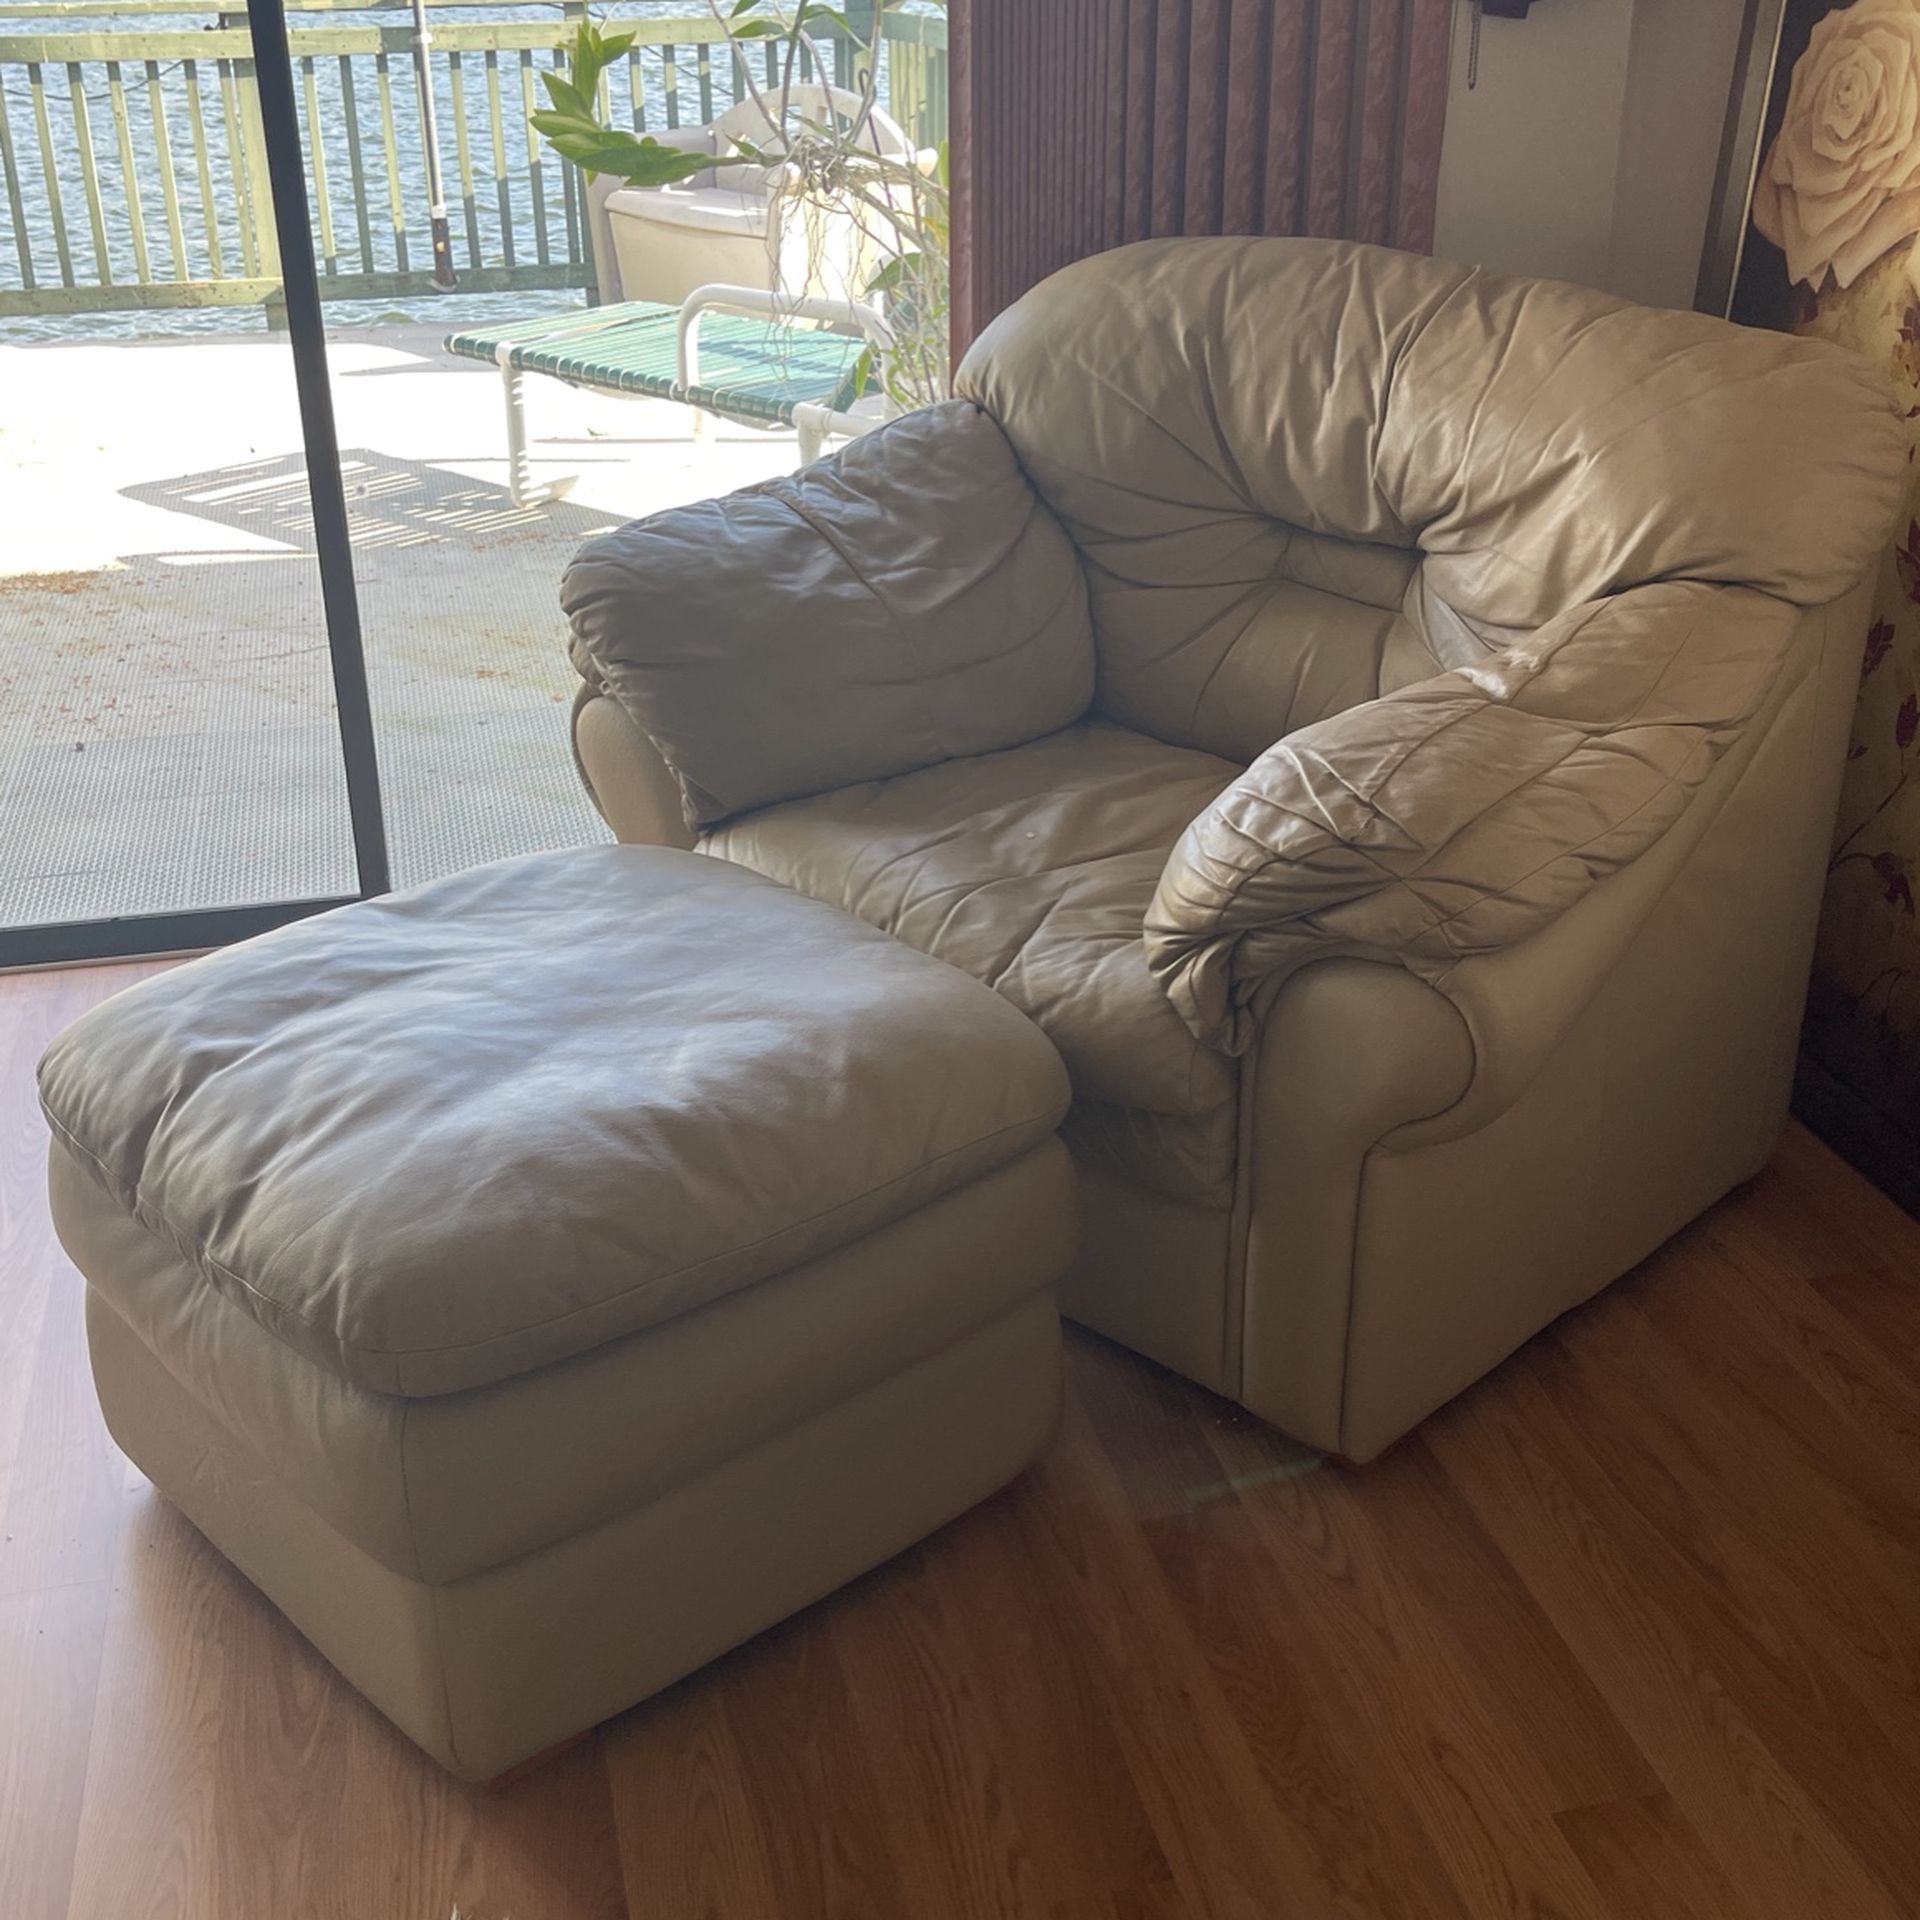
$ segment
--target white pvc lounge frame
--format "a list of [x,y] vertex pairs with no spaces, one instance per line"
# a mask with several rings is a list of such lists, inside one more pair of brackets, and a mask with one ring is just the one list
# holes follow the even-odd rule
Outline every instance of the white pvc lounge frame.
[[[772,318],[813,320],[833,331],[865,340],[878,357],[893,351],[896,340],[881,311],[872,305],[822,296],[791,297],[749,287],[716,283],[696,288],[678,310],[676,380],[683,392],[699,384],[699,320],[706,312],[727,311]],[[546,504],[564,497],[576,483],[577,475],[562,475],[535,486],[526,418],[526,370],[513,364],[513,347],[505,342],[495,350],[505,405],[509,499],[516,510]],[[816,402],[798,402],[793,409],[801,465],[818,460],[829,438],[858,436],[889,417],[889,410],[837,410]],[[590,378],[567,375],[564,384],[622,399],[645,398]],[[688,401],[702,421],[710,411]]]

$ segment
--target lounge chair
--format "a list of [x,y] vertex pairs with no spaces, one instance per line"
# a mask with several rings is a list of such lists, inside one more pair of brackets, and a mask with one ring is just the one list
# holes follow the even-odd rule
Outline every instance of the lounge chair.
[[[740,158],[743,146],[769,156],[786,145],[760,98],[748,97],[705,126],[658,132],[651,136],[665,146],[714,156],[716,165],[686,181],[659,188],[636,188],[604,176],[589,187],[589,211],[599,283],[608,298],[680,304],[697,288],[717,283],[845,298],[860,291],[876,266],[852,206],[808,203],[799,221],[776,192],[781,169]],[[793,87],[787,102],[792,121],[854,121],[863,111],[860,96],[811,82]],[[906,131],[881,109],[868,111],[861,141],[879,155],[913,165],[920,160]]]
[[523,376],[533,371],[593,392],[673,400],[728,420],[797,432],[801,465],[817,460],[830,436],[855,436],[889,417],[893,410],[879,394],[862,397],[866,356],[886,352],[892,339],[879,309],[851,301],[775,295],[763,289],[718,285],[698,288],[682,305],[637,301],[447,335],[448,352],[499,366],[506,400],[510,500],[516,508],[555,500],[571,489],[575,475],[533,488],[527,441]]

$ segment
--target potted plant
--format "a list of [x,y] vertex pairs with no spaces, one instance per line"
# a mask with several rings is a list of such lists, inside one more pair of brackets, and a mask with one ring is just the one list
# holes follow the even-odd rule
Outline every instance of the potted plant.
[[[740,98],[713,126],[656,137],[613,126],[602,116],[602,75],[634,45],[634,36],[581,22],[567,75],[544,74],[551,105],[531,120],[555,151],[595,181],[594,203],[638,223],[652,216],[682,232],[699,226],[699,192],[715,204],[714,227],[737,235],[745,224],[738,203],[765,202],[765,223],[758,236],[766,278],[753,281],[795,301],[822,296],[882,305],[894,345],[861,369],[868,390],[900,410],[932,403],[948,391],[949,200],[945,152],[917,152],[878,102],[880,39],[886,18],[903,0],[875,0],[864,40],[842,11],[813,0],[706,0],[733,60]],[[693,280],[740,280],[742,272],[697,264],[730,259],[718,240],[662,286],[642,289],[642,297],[681,299]],[[834,70],[830,49],[835,41],[854,44],[855,88],[831,88],[820,79]]]

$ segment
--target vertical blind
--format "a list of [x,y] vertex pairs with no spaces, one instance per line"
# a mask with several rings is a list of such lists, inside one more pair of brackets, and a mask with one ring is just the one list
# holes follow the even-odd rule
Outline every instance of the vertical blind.
[[1174,234],[1265,233],[1355,238],[1424,251],[1430,245],[1446,92],[1452,0],[952,0],[955,333],[959,351],[1003,307],[1060,265],[1132,240]]

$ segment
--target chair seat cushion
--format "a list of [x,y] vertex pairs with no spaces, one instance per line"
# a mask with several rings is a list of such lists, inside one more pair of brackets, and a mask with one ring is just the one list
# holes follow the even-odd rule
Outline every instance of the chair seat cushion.
[[1106,722],[1092,720],[1009,750],[963,759],[749,813],[704,838],[701,847],[839,907],[992,985],[1046,1032],[1064,1056],[1079,1095],[1170,1115],[1209,1113],[1234,1095],[1235,1072],[1229,1059],[1196,1041],[1147,970],[1143,919],[1169,852],[1187,826],[1241,770],[1235,762],[1163,743]]
[[1067,1105],[1066,1077],[1051,1046],[1002,999],[850,918],[735,867],[670,850],[604,846],[513,860],[323,915],[145,981],[76,1022],[42,1061],[42,1103],[57,1137],[117,1204],[289,1347],[358,1386],[408,1397],[453,1392],[520,1374],[653,1325],[846,1243],[1021,1154],[1052,1132]]

